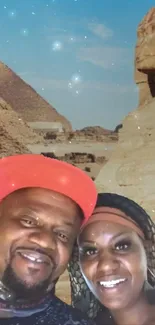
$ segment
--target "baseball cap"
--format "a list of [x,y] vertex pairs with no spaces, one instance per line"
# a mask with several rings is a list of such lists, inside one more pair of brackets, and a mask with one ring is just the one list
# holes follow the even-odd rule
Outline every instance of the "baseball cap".
[[0,201],[10,194],[19,189],[37,187],[52,190],[61,194],[65,195],[70,198],[79,205],[83,212],[84,216],[84,222],[86,222],[89,217],[92,213],[94,209],[96,203],[97,197],[97,191],[94,183],[88,175],[84,172],[78,168],[68,163],[55,159],[46,157],[42,155],[34,154],[25,154],[21,155],[17,155],[6,157],[0,159]]

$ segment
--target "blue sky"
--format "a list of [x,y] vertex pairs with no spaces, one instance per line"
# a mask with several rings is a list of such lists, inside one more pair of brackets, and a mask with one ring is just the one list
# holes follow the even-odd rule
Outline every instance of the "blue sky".
[[132,110],[137,106],[138,100],[137,88],[134,83],[133,75],[134,50],[136,39],[136,27],[150,8],[154,6],[154,0],[116,0],[30,0],[24,1],[14,0],[0,0],[0,59],[17,73],[46,99],[62,114],[70,120],[74,128],[81,128],[88,125],[100,125],[106,128],[113,128]]

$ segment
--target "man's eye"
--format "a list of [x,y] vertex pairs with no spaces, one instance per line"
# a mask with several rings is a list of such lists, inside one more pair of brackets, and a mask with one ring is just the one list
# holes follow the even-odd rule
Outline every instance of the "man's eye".
[[59,232],[58,231],[57,235],[60,240],[66,243],[68,242],[68,236],[66,234]]
[[118,243],[115,245],[115,250],[118,251],[126,251],[130,249],[131,247],[131,242],[129,241],[122,241]]
[[28,227],[35,227],[36,225],[36,221],[31,219],[26,218],[22,218],[20,221],[23,226]]

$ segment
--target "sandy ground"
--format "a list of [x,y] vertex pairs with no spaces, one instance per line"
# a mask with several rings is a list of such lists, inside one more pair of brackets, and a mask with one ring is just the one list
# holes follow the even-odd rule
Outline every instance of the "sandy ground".
[[71,300],[70,296],[71,298],[70,291],[70,283],[69,278],[67,270],[60,278],[57,284],[56,289],[56,293],[57,297],[58,297],[63,301],[68,304],[71,304]]
[[28,147],[32,152],[37,154],[43,152],[53,152],[57,155],[64,155],[65,153],[76,152],[84,152],[96,154],[96,156],[101,156],[105,155],[108,158],[111,153],[111,151],[115,148],[116,144],[115,142],[112,143],[76,143],[78,144],[74,143],[63,144],[63,143],[44,145],[29,145]]
[[[108,160],[117,143],[113,142],[111,143],[72,143],[64,144],[60,143],[56,144],[50,144],[46,146],[42,145],[30,145],[28,146],[32,153],[39,154],[42,152],[53,152],[58,156],[62,156],[66,153],[75,152],[85,152],[94,154],[97,156],[105,156]],[[69,304],[70,304],[70,285],[69,281],[68,274],[66,271],[60,278],[56,287],[56,293],[59,298],[65,302]],[[78,164],[77,166],[80,168],[84,170],[85,167],[89,167],[91,168],[91,172],[87,174],[91,177],[96,177],[103,166],[105,164],[98,164],[88,163],[86,164]]]
[[[94,154],[98,157],[103,156],[108,160],[117,143],[113,142],[109,143],[95,143],[91,142],[93,143],[75,143],[61,144],[63,143],[44,145],[29,145],[28,147],[32,152],[36,154],[40,154],[42,152],[52,152],[57,156],[62,156],[66,154],[64,153],[79,152],[90,153]],[[84,167],[90,167],[91,171],[86,173],[91,177],[96,177],[103,166],[105,164],[88,163],[86,164],[77,164],[76,166],[83,170],[86,168]]]

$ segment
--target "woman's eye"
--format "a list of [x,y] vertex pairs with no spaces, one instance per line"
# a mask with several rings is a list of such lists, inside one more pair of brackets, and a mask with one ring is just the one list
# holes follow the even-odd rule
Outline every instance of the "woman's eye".
[[120,251],[125,251],[129,250],[131,246],[131,242],[127,241],[122,241],[124,242],[120,242],[115,245],[115,250]]
[[81,248],[80,250],[80,254],[84,256],[91,256],[96,254],[97,253],[97,249],[95,248]]
[[28,227],[35,227],[36,226],[36,222],[34,220],[26,218],[22,218],[20,221],[23,226]]

